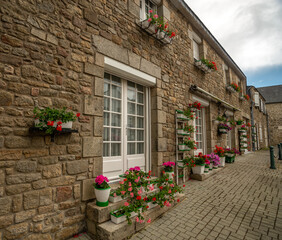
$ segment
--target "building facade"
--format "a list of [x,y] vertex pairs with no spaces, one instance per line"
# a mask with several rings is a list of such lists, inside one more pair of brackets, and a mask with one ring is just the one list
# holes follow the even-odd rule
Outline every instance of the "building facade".
[[253,86],[248,86],[247,89],[249,95],[251,100],[251,105],[252,127],[252,139],[251,137],[252,144],[253,151],[268,147],[269,146],[268,137],[268,106],[266,109],[266,103],[265,99],[258,89],[257,89]]
[[267,111],[269,119],[269,135],[270,145],[274,146],[282,142],[282,112],[281,114],[282,106],[282,85],[278,85],[274,86],[258,88],[258,91],[263,95],[266,100]]
[[[176,110],[183,110],[196,101],[201,103],[202,108],[196,111],[197,119],[191,124],[197,128],[193,138],[197,143],[197,150],[188,154],[210,153],[216,145],[239,148],[240,137],[236,126],[227,134],[218,134],[218,126],[214,120],[219,116],[224,116],[232,120],[242,119],[246,123],[251,123],[250,102],[244,100],[239,93],[234,93],[226,88],[233,82],[241,87],[242,94],[246,94],[246,76],[188,6],[182,0],[168,1],[131,0],[119,1],[110,0],[84,1],[34,1],[2,1],[1,7],[0,70],[0,239],[65,239],[85,229],[85,213],[87,203],[95,198],[92,184],[97,175],[104,174],[114,181],[127,169],[137,165],[159,176],[164,161],[176,161],[176,125],[175,118]],[[66,107],[82,114],[72,127],[79,132],[56,135],[53,139],[50,135],[44,135],[29,131],[34,126],[33,111],[34,107],[44,108],[49,107],[59,108]],[[162,16],[177,33],[172,44],[164,44],[139,26],[140,20],[144,20],[150,9]],[[218,70],[206,73],[196,66],[195,61],[203,58],[216,62]]]

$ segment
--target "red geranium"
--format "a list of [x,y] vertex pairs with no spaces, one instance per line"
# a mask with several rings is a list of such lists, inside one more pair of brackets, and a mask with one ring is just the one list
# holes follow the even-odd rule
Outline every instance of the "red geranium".
[[137,196],[136,198],[137,200],[141,200],[141,196]]
[[62,131],[62,126],[58,125],[56,129],[58,131]]

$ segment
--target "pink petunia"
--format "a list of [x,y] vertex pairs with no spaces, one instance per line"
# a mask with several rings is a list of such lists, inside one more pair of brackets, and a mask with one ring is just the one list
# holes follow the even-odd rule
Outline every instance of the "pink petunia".
[[151,22],[152,20],[152,18],[150,18],[149,17],[148,22]]
[[128,183],[129,187],[133,186],[132,185],[131,182]]
[[151,223],[151,218],[149,218],[149,221],[148,219],[147,223]]
[[149,10],[149,13],[153,13],[153,10]]
[[137,216],[136,218],[136,222],[139,222],[139,218]]
[[117,195],[115,192],[114,194],[113,194],[115,198]]
[[131,192],[132,191],[132,187],[128,188],[128,191]]
[[152,17],[157,18],[158,18],[158,15],[156,14]]
[[139,190],[138,193],[140,196],[142,194],[142,190]]
[[132,191],[130,194],[131,198],[133,198],[134,197],[134,193]]
[[121,191],[121,193],[123,196],[126,192],[127,191]]
[[124,205],[124,206],[128,207],[126,206],[129,206],[129,203],[127,202],[125,202]]

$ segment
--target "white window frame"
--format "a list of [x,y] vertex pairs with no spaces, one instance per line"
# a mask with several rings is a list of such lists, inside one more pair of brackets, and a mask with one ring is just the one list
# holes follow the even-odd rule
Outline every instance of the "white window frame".
[[229,79],[227,75],[228,73],[229,75],[228,66],[224,64],[222,65],[223,71],[223,76],[224,84],[227,86],[229,84],[228,79]]
[[192,37],[193,49],[193,58],[197,60],[200,60],[200,46],[202,42],[201,38],[194,32],[192,32],[192,36],[190,37]]
[[259,107],[260,106],[259,97],[259,93],[258,92],[254,92],[254,102],[256,107]]
[[[146,5],[146,0],[140,0],[140,19],[141,21],[147,19],[147,14],[145,9]],[[157,13],[157,8],[156,1],[154,0],[148,0],[153,6],[154,4],[153,8],[151,8],[155,14],[156,11]]]

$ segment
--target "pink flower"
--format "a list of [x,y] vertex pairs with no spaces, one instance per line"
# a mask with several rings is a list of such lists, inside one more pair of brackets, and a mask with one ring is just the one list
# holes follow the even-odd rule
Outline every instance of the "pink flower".
[[109,182],[108,178],[102,175],[100,175],[96,177],[95,182],[99,185],[101,185],[105,180],[105,182]]
[[137,179],[133,180],[137,183],[139,182],[139,179]]
[[149,13],[153,13],[153,10],[149,10]]
[[171,193],[171,189],[169,189],[168,193]]
[[153,191],[154,189],[154,185],[150,187],[149,186],[150,191]]
[[127,202],[125,202],[124,205],[124,206],[128,207],[126,206],[129,206],[129,203]]
[[121,191],[121,193],[123,196],[126,192],[127,191]]
[[124,183],[124,181],[119,182],[122,186]]
[[115,198],[117,195],[115,192],[114,194],[113,194]]
[[144,221],[145,220],[140,220],[140,223],[143,223]]
[[132,185],[131,182],[128,183],[129,187],[133,186]]
[[148,22],[151,22],[152,20],[152,18],[150,18],[149,17]]
[[149,221],[148,219],[147,223],[151,223],[151,218],[149,218]]
[[156,14],[152,17],[157,18],[158,18],[158,15]]
[[132,191],[130,194],[131,198],[133,198],[134,197],[134,193]]
[[131,192],[132,191],[132,187],[128,188],[128,191]]
[[170,184],[170,187],[174,187],[174,184]]
[[139,190],[138,193],[140,196],[142,194],[142,190]]
[[125,175],[128,175],[130,173],[127,171],[126,170]]
[[139,222],[139,218],[137,216],[136,218],[136,222]]

